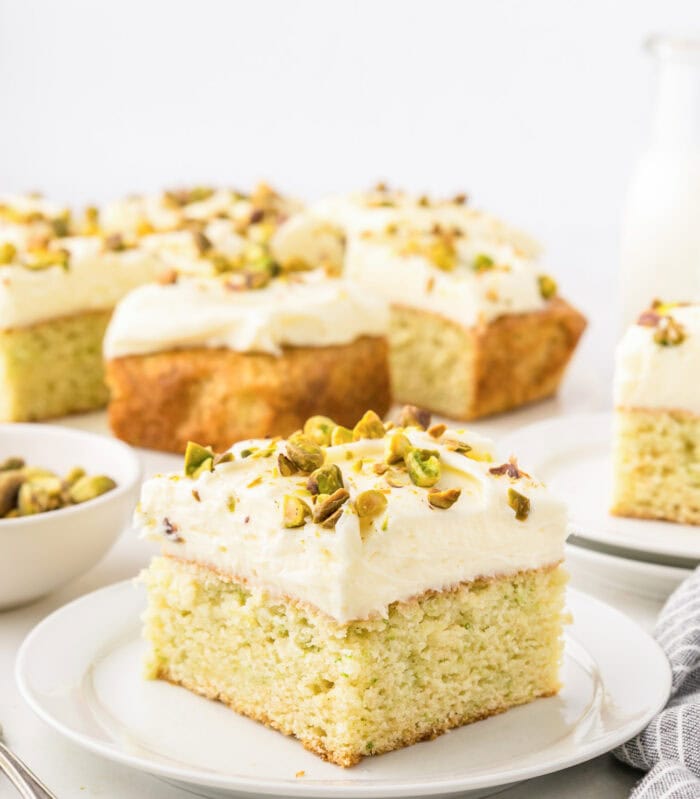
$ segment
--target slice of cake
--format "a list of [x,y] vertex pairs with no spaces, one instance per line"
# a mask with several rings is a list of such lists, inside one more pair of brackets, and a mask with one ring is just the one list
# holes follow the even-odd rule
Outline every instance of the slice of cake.
[[182,243],[161,254],[173,269],[167,282],[139,288],[120,302],[106,337],[107,378],[111,391],[109,417],[114,434],[134,445],[182,453],[189,439],[201,440],[220,449],[245,438],[290,434],[311,414],[329,415],[349,425],[370,401],[384,414],[391,403],[386,338],[388,311],[385,303],[354,284],[327,276],[323,270],[282,272],[262,246],[247,244],[241,249],[236,239],[217,238],[208,227],[205,247],[190,237],[200,252],[187,252]]
[[556,282],[544,273],[537,260],[538,247],[530,238],[487,214],[469,208],[462,197],[449,201],[434,201],[381,190],[366,195],[332,199],[290,219],[273,237],[272,249],[281,264],[298,260],[326,264],[335,269],[340,262],[346,277],[387,300],[391,304],[390,361],[393,390],[397,401],[413,403],[453,418],[470,419],[507,410],[555,394],[586,323],[582,315],[558,296]]
[[114,304],[132,288],[154,278],[164,266],[155,255],[113,239],[90,236],[50,237],[44,230],[39,238],[33,237],[26,247],[20,248],[6,239],[0,244],[0,421],[33,421],[105,406],[107,399],[102,358],[102,340]]
[[700,383],[700,306],[655,302],[625,334],[618,348],[615,380],[614,491],[612,511],[615,515],[666,520],[700,525]]
[[[102,211],[90,206],[79,219],[67,209],[33,194],[0,199],[0,421],[37,420],[102,407],[108,402],[102,355],[103,336],[115,303],[135,287],[151,282],[171,268],[171,261],[186,258],[189,252],[221,249],[242,255],[248,247],[255,248],[257,260],[265,260],[267,243],[275,230],[298,205],[263,185],[250,195],[206,188],[185,189],[145,198],[133,198],[112,204]],[[198,261],[193,257],[187,266],[196,269]]]
[[147,674],[185,687],[296,738],[323,758],[342,766],[420,741],[558,691],[566,578],[561,566],[566,529],[566,509],[512,459],[501,463],[490,442],[470,432],[432,425],[414,408],[406,408],[399,427],[384,424],[370,411],[350,430],[326,418],[314,417],[288,439],[243,441],[222,455],[189,443],[183,473],[159,476],[145,483],[135,519],[147,537],[162,541],[162,553],[143,575],[149,592],[144,633],[149,645]]

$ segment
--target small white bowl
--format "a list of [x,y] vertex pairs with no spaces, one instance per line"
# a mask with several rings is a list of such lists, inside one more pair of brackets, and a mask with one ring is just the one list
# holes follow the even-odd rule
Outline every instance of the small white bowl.
[[0,610],[26,603],[47,594],[90,569],[106,553],[130,520],[137,497],[141,472],[137,456],[127,445],[114,439],[64,427],[41,424],[0,424],[0,461],[11,456],[22,457],[29,466],[44,467],[63,475],[74,466],[80,466],[90,474],[106,474],[117,482],[116,488],[90,501],[58,510],[12,519],[0,519]]

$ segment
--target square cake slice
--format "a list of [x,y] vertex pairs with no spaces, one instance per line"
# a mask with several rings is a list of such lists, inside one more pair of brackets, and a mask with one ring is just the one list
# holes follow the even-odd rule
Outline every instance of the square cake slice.
[[556,282],[541,270],[538,247],[529,237],[490,215],[467,206],[462,197],[449,201],[418,198],[384,189],[361,196],[330,198],[289,219],[274,236],[272,246],[280,261],[299,259],[342,266],[346,277],[391,304],[391,319],[389,337],[391,378],[395,400],[422,406],[450,418],[468,420],[509,410],[555,394],[587,322],[581,314],[558,295]]
[[115,435],[137,446],[183,453],[190,438],[222,450],[238,440],[293,433],[312,414],[329,415],[348,426],[372,403],[383,414],[391,404],[387,341],[388,311],[386,303],[348,281],[327,275],[325,270],[281,269],[263,244],[250,242],[237,235],[229,220],[214,220],[201,231],[160,234],[146,238],[161,240],[159,254],[171,268],[169,280],[136,289],[118,305],[105,339],[110,423]]
[[626,332],[618,348],[615,381],[614,486],[612,513],[621,516],[660,519],[696,525],[700,524],[700,337],[700,305],[663,303],[656,301]]
[[561,565],[566,529],[566,509],[512,459],[501,462],[489,441],[473,433],[429,424],[423,413],[407,407],[397,428],[368,411],[352,430],[316,416],[290,438],[241,442],[222,455],[190,443],[182,473],[155,477],[144,485],[136,520],[145,536],[162,542],[162,552],[143,575],[149,593],[144,632],[149,645],[148,676],[176,683],[300,740],[305,747],[337,765],[352,766],[364,757],[394,750],[559,691],[566,576]]

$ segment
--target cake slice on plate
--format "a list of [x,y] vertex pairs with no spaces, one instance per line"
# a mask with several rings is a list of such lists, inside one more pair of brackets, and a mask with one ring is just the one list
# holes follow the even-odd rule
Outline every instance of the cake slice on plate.
[[657,301],[626,332],[618,348],[615,381],[614,491],[612,512],[616,515],[674,521],[689,524],[700,524],[700,304],[664,303]]
[[370,411],[350,430],[317,416],[287,439],[246,440],[221,455],[191,442],[182,473],[154,477],[144,485],[136,520],[147,537],[162,541],[162,552],[143,575],[149,592],[144,634],[149,645],[148,674],[185,687],[296,738],[323,758],[342,766],[420,741],[535,699],[558,693],[566,576],[561,565],[566,528],[566,509],[512,459],[501,461],[489,440],[465,430],[430,424],[423,412],[407,407],[398,426],[386,425]]

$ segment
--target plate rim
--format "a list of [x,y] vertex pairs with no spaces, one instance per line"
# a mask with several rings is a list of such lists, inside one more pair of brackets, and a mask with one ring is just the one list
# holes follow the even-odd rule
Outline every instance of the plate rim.
[[593,565],[607,564],[621,569],[627,568],[640,575],[657,575],[669,578],[679,578],[683,579],[690,576],[695,570],[691,567],[684,567],[644,560],[627,558],[615,552],[604,551],[585,546],[569,539],[565,545],[566,551],[575,550],[574,557],[578,557]]
[[126,590],[134,590],[134,578],[111,584],[79,597],[55,610],[33,627],[23,640],[16,655],[14,675],[21,696],[36,716],[55,731],[83,749],[106,759],[153,776],[230,792],[234,795],[243,793],[282,797],[321,797],[389,799],[393,797],[446,796],[492,787],[506,786],[569,768],[604,754],[637,734],[665,705],[670,694],[672,674],[668,659],[657,641],[636,622],[614,607],[584,592],[567,587],[567,607],[574,596],[575,601],[589,603],[633,628],[646,639],[658,656],[658,664],[665,673],[663,685],[659,685],[656,698],[645,713],[619,728],[616,735],[609,733],[595,745],[585,749],[562,762],[539,764],[507,770],[467,780],[463,776],[418,782],[414,780],[394,781],[386,785],[343,784],[327,779],[312,782],[289,778],[254,778],[243,776],[227,776],[207,775],[204,770],[157,763],[142,755],[134,755],[98,740],[69,726],[46,710],[28,683],[25,664],[31,645],[44,629],[56,623],[58,618],[72,612],[76,606],[94,602],[97,595],[103,600],[110,594],[117,596]]
[[[604,530],[600,533],[591,530],[591,526],[572,519],[569,526],[571,537],[575,537],[616,550],[607,553],[618,557],[639,560],[660,565],[694,569],[700,562],[700,544],[697,556],[684,552],[679,552],[668,546],[664,546],[663,540],[657,545],[645,545],[622,539]],[[550,434],[553,429],[565,426],[569,429],[590,430],[593,424],[597,433],[599,426],[606,425],[610,431],[614,420],[614,408],[610,410],[581,412],[552,417],[524,425],[504,436],[501,443],[504,449],[517,451],[528,446],[523,441],[529,441],[535,435],[546,429]],[[642,524],[649,522],[669,525],[675,527],[693,527],[659,519],[641,519],[627,518],[629,522]],[[697,536],[700,542],[700,526]],[[664,558],[663,562],[657,558]]]

